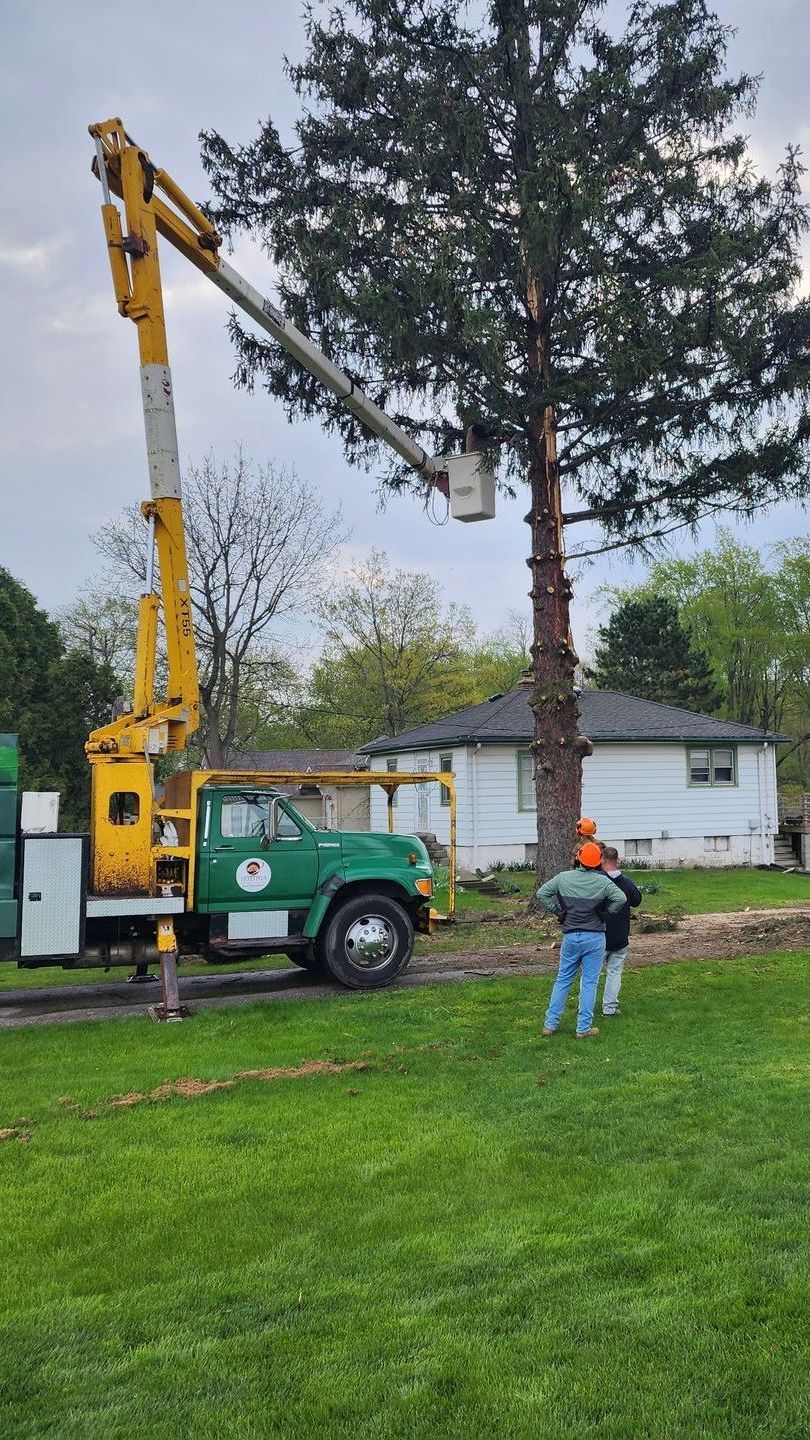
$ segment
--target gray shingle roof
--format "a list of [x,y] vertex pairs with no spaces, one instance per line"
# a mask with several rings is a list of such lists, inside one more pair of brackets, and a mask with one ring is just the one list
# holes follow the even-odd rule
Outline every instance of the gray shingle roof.
[[[581,729],[593,742],[663,742],[704,741],[716,743],[754,743],[786,741],[788,736],[611,691],[583,690],[580,696]],[[518,687],[510,692],[425,725],[415,727],[395,737],[382,736],[360,747],[360,753],[370,755],[401,750],[435,749],[448,744],[477,744],[529,743],[533,737],[533,721],[526,688]]]
[[281,749],[265,751],[250,751],[238,752],[229,764],[228,769],[252,769],[270,771],[311,771],[315,773],[350,771],[367,768],[367,762],[362,754],[353,750],[312,748],[308,749]]

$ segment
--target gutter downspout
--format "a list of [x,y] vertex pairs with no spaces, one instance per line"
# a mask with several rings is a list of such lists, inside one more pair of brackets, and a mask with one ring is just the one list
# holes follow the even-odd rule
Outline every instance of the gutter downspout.
[[473,869],[478,869],[478,816],[477,793],[477,757],[482,747],[479,741],[471,751],[470,775],[471,779],[471,805],[472,835]]
[[767,824],[765,790],[767,782],[768,742],[764,741],[761,752],[758,752],[758,784],[759,806],[761,863],[768,864],[767,853],[767,841],[766,832]]

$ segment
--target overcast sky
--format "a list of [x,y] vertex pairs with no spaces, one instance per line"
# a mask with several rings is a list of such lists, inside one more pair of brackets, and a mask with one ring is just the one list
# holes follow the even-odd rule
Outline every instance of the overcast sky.
[[[0,448],[2,484],[0,559],[50,609],[69,602],[99,565],[89,537],[93,529],[147,493],[135,330],[115,310],[99,214],[100,190],[90,173],[89,123],[120,114],[129,130],[195,199],[208,193],[196,139],[201,128],[217,129],[232,141],[249,140],[268,113],[285,129],[297,107],[283,72],[283,56],[300,57],[304,41],[299,0],[233,0],[228,7],[201,0],[192,5],[143,0],[135,5],[112,5],[96,0],[1,0],[0,114],[2,119],[0,230],[0,311],[4,323],[0,361]],[[291,464],[323,490],[326,505],[341,504],[352,534],[344,560],[382,546],[400,567],[428,570],[444,584],[446,597],[469,605],[482,629],[496,628],[510,607],[527,609],[525,500],[502,504],[495,522],[436,529],[414,499],[392,501],[383,515],[376,508],[373,477],[349,467],[315,422],[289,425],[276,401],[235,391],[230,380],[235,360],[225,330],[227,302],[211,285],[165,246],[163,268],[181,459],[200,460],[208,450],[227,457],[240,441],[253,458]],[[764,75],[759,110],[749,127],[756,161],[772,174],[788,140],[808,148],[807,57],[810,46],[810,6],[804,0],[718,0],[716,9],[737,31],[730,64]],[[574,621],[580,647],[596,612],[589,600],[601,582],[624,583],[642,570],[610,556],[580,576]],[[743,539],[759,544],[806,531],[806,514],[786,505],[738,531]],[[243,246],[232,260],[265,293],[272,285],[260,255]],[[702,543],[711,543],[714,527],[705,528]]]

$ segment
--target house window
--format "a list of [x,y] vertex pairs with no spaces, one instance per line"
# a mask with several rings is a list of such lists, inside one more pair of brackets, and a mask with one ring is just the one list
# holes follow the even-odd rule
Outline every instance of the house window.
[[689,749],[688,754],[688,763],[689,785],[694,786],[725,786],[737,784],[736,763],[736,751],[731,747],[707,747],[699,749]]
[[623,845],[625,857],[630,858],[650,857],[652,854],[652,838],[638,838],[625,840]]
[[519,750],[517,754],[517,777],[518,811],[536,811],[536,798],[534,760],[531,750]]
[[[453,768],[453,759],[452,754],[444,754],[439,756],[439,769],[443,772],[451,772]],[[440,803],[442,807],[450,807],[450,791],[446,786],[440,785]]]
[[[398,758],[388,758],[386,761],[386,770],[390,773],[396,773],[398,770]],[[393,807],[396,807],[398,803],[398,789],[393,791],[392,802]]]
[[726,835],[704,836],[704,847],[707,852],[727,852],[730,848],[730,836]]
[[715,785],[736,783],[735,755],[733,749],[712,749],[712,783]]

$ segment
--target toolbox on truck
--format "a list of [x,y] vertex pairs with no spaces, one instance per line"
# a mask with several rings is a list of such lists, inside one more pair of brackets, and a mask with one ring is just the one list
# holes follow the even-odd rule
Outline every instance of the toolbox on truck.
[[20,959],[48,956],[66,958],[79,956],[83,951],[85,938],[86,888],[89,859],[89,835],[57,834],[45,836],[24,836],[22,842],[20,898]]

